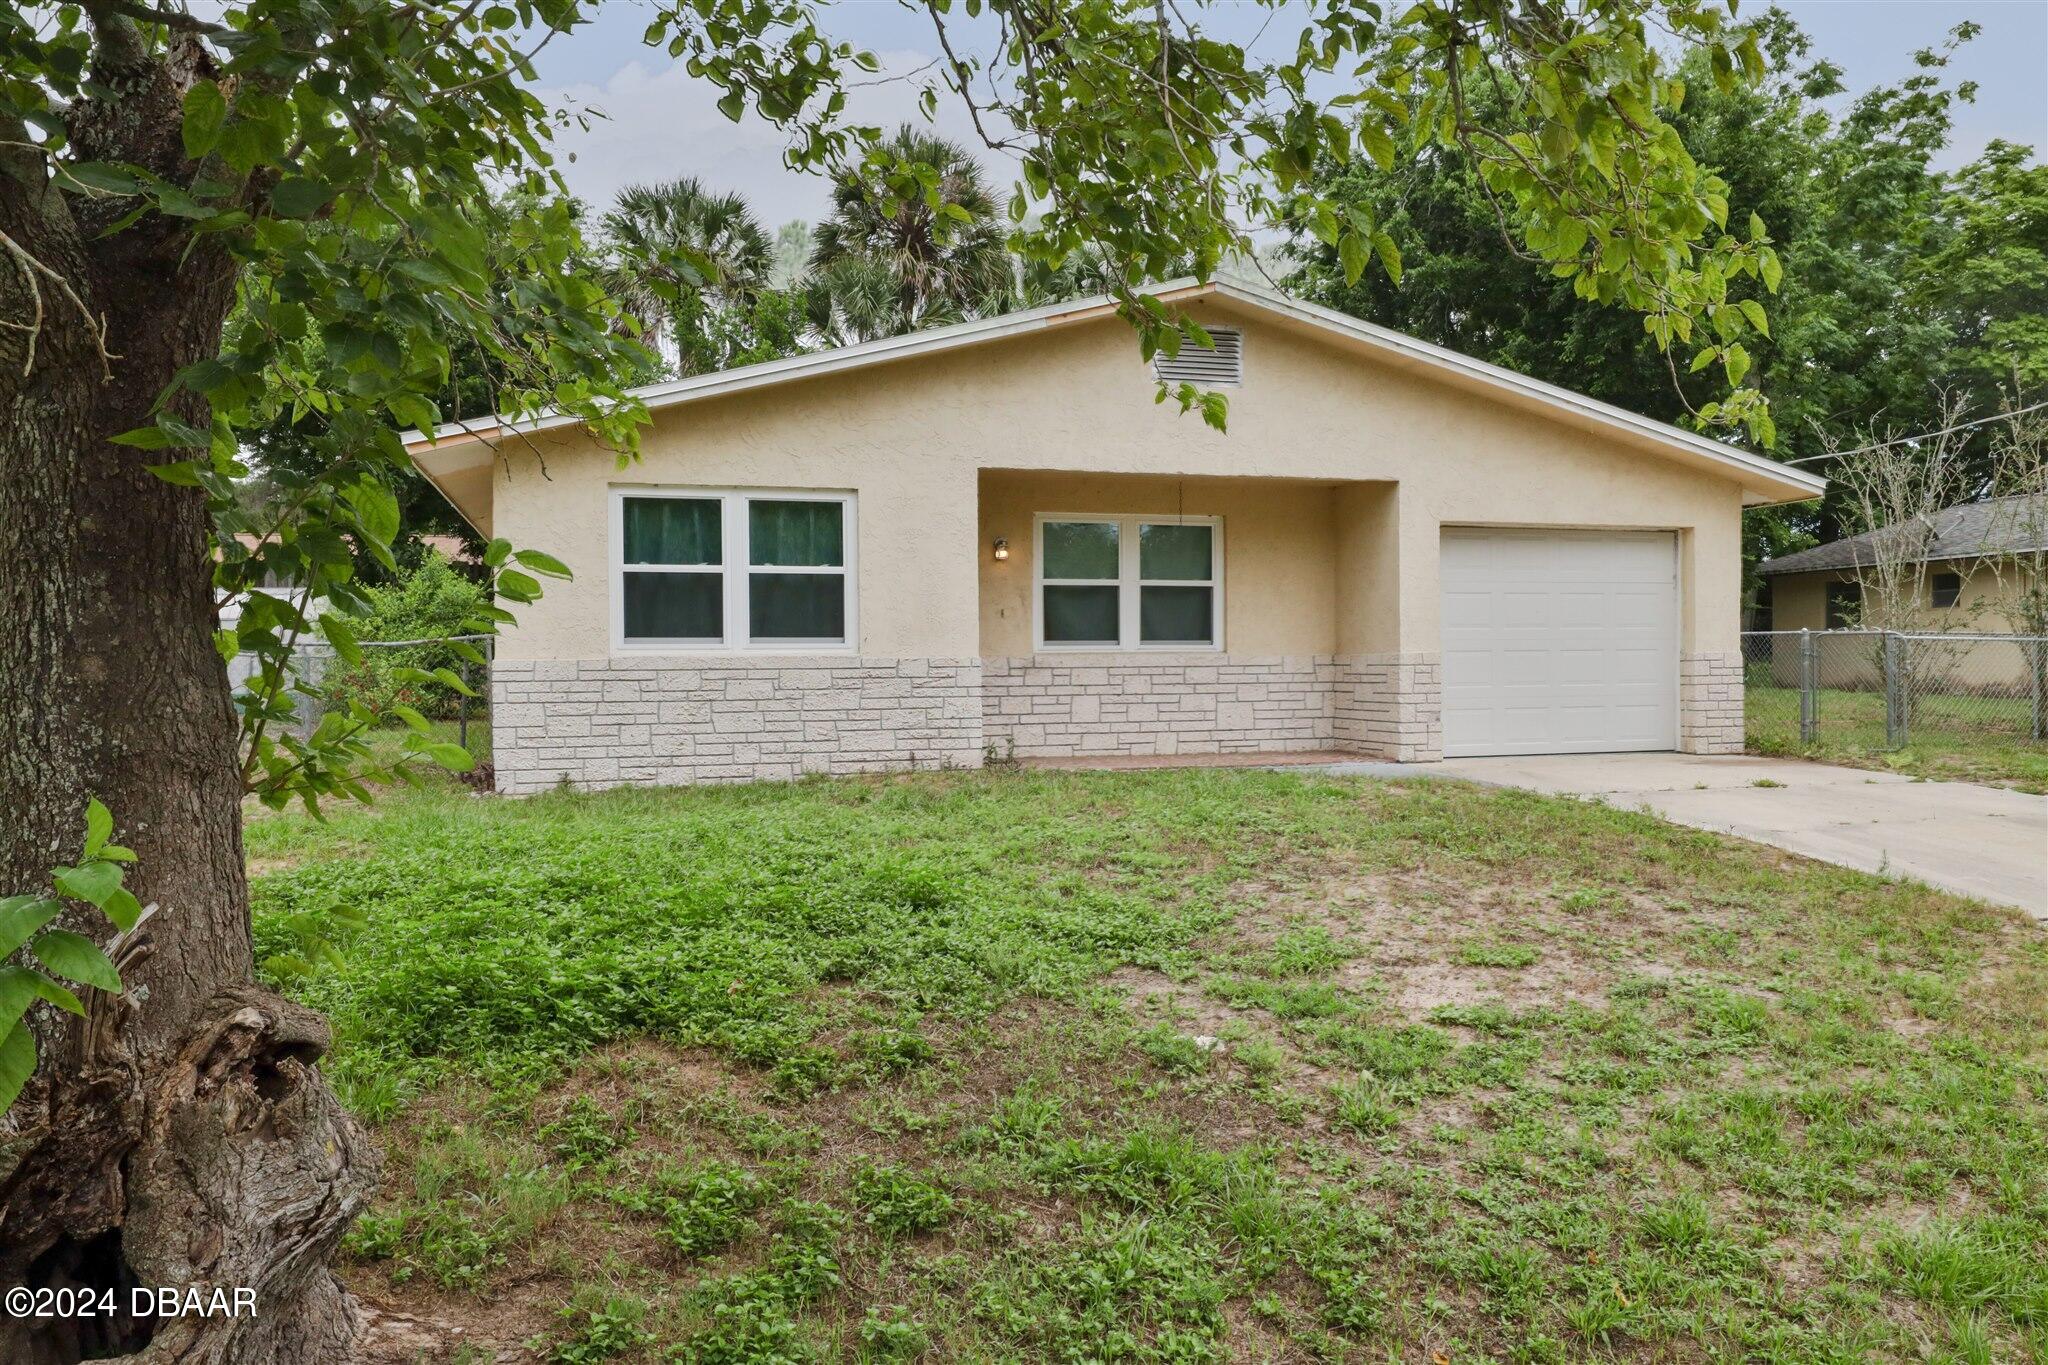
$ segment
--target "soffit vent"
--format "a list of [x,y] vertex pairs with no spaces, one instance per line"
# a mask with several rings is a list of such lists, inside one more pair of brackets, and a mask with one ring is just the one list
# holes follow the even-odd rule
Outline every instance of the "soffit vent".
[[1241,384],[1243,379],[1243,335],[1238,328],[1208,328],[1208,333],[1214,343],[1213,349],[1205,349],[1195,342],[1184,338],[1178,355],[1170,358],[1162,351],[1154,355],[1153,366],[1156,379],[1169,384],[1191,383],[1202,388]]

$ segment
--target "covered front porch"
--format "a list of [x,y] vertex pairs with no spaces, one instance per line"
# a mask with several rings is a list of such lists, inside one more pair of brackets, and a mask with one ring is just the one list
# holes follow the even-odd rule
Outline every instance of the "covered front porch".
[[985,469],[979,475],[979,601],[985,742],[991,754],[1022,759],[1112,756],[1316,754],[1427,762],[1441,754],[1438,663],[1434,653],[1404,650],[1398,485],[1389,481],[1332,481],[1268,477],[1221,478]]

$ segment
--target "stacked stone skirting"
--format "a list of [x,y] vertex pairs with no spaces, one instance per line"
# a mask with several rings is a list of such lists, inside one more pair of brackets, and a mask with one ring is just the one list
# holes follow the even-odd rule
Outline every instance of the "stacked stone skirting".
[[1739,652],[1682,653],[1680,660],[1680,751],[1695,754],[1740,754],[1745,748],[1743,655]]
[[652,658],[547,662],[499,661],[493,667],[493,754],[498,791],[509,794],[537,793],[565,782],[584,787],[794,778],[806,773],[846,773],[980,764],[983,757],[981,662],[976,659],[888,659],[836,655],[763,658]]
[[1397,653],[1353,656],[1333,697],[1333,737],[1336,748],[1400,762],[1430,762],[1442,759],[1441,702],[1441,665],[1436,654]]
[[983,729],[992,752],[1005,758],[1309,751],[1333,748],[1330,699],[1343,670],[1331,656],[1265,657],[1206,654],[1141,653],[1048,655],[987,660],[983,672]]
[[[896,659],[847,656],[626,658],[561,662],[499,661],[493,672],[493,743],[498,790],[523,795],[568,783],[581,787],[794,778],[804,774],[979,766],[986,758],[1334,751],[1403,762],[1430,762],[1442,757],[1441,666],[1436,654],[1283,657],[1143,653],[979,659]],[[1681,657],[1681,750],[1703,754],[1740,752],[1744,742],[1741,656],[1733,652],[1688,654]]]

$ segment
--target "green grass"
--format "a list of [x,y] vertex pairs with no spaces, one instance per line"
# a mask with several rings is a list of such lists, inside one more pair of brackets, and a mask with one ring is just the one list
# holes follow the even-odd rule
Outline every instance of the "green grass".
[[1907,745],[1895,751],[1887,747],[1884,699],[1879,692],[1823,689],[1818,693],[1819,734],[1816,743],[1804,746],[1799,740],[1799,690],[1759,685],[1753,678],[1746,689],[1745,713],[1748,749],[1759,754],[1803,757],[1936,779],[1996,783],[2039,794],[2048,792],[2048,744],[2031,742],[2032,702],[2022,699],[1960,696],[1923,698],[1909,724]]
[[489,801],[454,790],[399,794],[377,808],[251,822],[259,948],[281,957],[304,920],[344,906],[335,959],[288,980],[337,1026],[328,1072],[390,1152],[385,1190],[348,1241],[347,1278],[377,1303],[462,1324],[473,1347],[565,1361],[2030,1360],[2048,1351],[2048,935],[2015,914],[1591,805],[1451,783],[1378,784],[1296,773],[980,773]]

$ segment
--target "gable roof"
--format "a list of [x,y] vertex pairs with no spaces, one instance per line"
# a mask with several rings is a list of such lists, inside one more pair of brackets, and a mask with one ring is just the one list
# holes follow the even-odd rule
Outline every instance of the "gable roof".
[[[1159,285],[1150,292],[1163,303],[1180,304],[1206,298],[1238,305],[1326,338],[1350,342],[1395,368],[1417,371],[1624,441],[1649,452],[1712,469],[1742,486],[1744,505],[1768,505],[1818,497],[1826,486],[1823,478],[1571,391],[1244,280],[1186,278]],[[1115,300],[1100,295],[850,346],[801,354],[737,368],[638,387],[630,392],[651,410],[963,348],[1115,315]],[[517,421],[503,416],[446,423],[431,434],[406,431],[401,438],[423,473],[447,495],[450,481],[471,481],[503,438],[577,425],[574,415],[548,412]]]
[[[2048,549],[2048,494],[2032,494],[1952,506],[1930,516],[1927,542],[1915,562],[1984,558]],[[1760,563],[1758,569],[1764,575],[1812,571],[1848,570],[1876,563],[1875,541],[1884,531],[1875,531],[1845,538]]]

